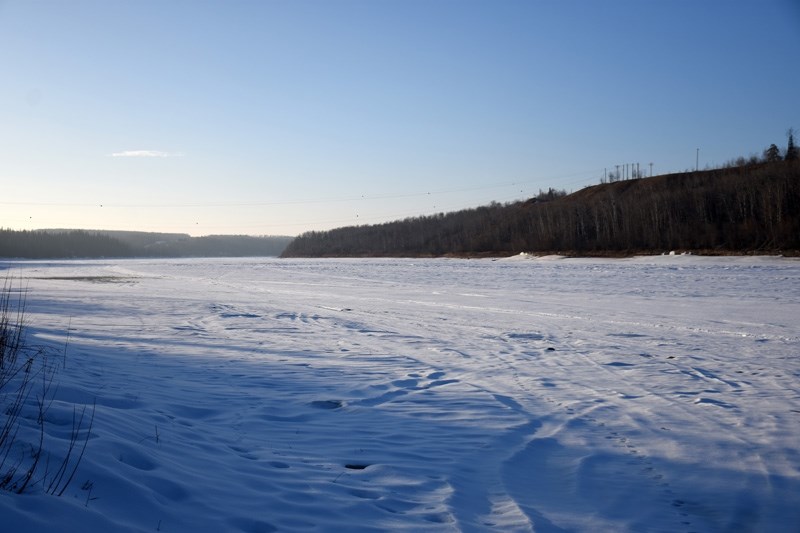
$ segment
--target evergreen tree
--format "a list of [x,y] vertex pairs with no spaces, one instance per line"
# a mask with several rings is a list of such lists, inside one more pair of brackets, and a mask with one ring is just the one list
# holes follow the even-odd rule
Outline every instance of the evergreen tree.
[[770,162],[774,162],[781,161],[780,149],[773,143],[769,147],[764,153],[764,157],[765,161]]
[[790,128],[787,133],[788,135],[788,143],[785,158],[786,161],[796,161],[800,155],[798,152],[798,149],[794,142],[794,138],[793,136],[794,132],[792,128]]

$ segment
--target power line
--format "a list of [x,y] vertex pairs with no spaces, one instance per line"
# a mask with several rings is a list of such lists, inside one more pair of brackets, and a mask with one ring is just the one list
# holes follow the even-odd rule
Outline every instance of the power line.
[[242,202],[175,203],[138,203],[132,204],[73,202],[42,202],[0,201],[0,205],[19,206],[101,208],[127,209],[132,208],[217,208],[240,207],[262,207],[292,205],[302,205],[366,201],[408,198],[496,189],[539,183],[546,179],[559,180],[572,177],[592,175],[592,178],[582,178],[571,183],[584,182],[588,179],[593,179],[598,170],[566,174],[549,178],[535,178],[497,183],[455,188],[432,190],[423,192],[399,193],[340,197],[276,201]]

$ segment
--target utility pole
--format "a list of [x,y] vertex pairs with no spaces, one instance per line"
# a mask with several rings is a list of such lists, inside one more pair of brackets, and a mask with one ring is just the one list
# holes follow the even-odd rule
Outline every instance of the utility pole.
[[699,170],[699,148],[697,148],[696,151],[696,171]]
[[650,169],[650,177],[653,177],[653,162],[651,162],[649,163]]

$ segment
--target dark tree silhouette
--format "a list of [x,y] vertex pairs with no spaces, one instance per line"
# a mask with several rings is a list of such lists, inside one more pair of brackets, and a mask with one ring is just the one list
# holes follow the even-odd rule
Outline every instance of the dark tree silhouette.
[[767,162],[777,162],[783,160],[780,153],[780,149],[773,143],[765,150],[764,155],[764,160]]
[[799,156],[798,149],[794,142],[794,132],[793,128],[790,128],[787,133],[788,137],[788,141],[786,153],[784,159],[787,161],[797,161]]

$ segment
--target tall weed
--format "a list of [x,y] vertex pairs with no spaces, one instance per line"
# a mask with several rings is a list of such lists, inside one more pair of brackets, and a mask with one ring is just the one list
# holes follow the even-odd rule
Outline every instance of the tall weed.
[[25,342],[25,289],[15,289],[10,278],[6,277],[0,290],[0,418],[0,490],[22,493],[36,487],[44,493],[61,496],[72,480],[84,454],[93,422],[94,408],[87,415],[87,409],[73,409],[72,427],[64,452],[55,455],[46,450],[46,435],[47,413],[56,392],[55,380],[60,369],[59,364],[63,359],[51,356],[53,352],[46,347],[31,346]]

